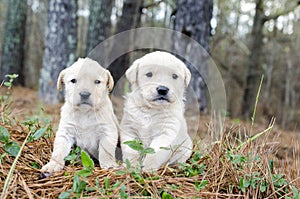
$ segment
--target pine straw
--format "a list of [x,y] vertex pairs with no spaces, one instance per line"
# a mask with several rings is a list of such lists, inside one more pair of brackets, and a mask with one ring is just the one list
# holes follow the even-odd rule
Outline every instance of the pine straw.
[[[236,127],[227,130],[219,144],[215,144],[212,150],[205,156],[198,161],[198,164],[203,163],[206,167],[202,174],[191,177],[186,177],[183,171],[175,167],[169,167],[161,168],[157,174],[143,174],[144,182],[142,183],[137,182],[129,173],[121,175],[117,175],[115,170],[103,170],[97,164],[92,175],[88,177],[87,186],[96,188],[93,192],[85,192],[85,197],[94,198],[120,198],[120,190],[122,185],[126,186],[126,192],[130,197],[139,198],[148,198],[143,194],[146,193],[152,197],[160,198],[162,192],[166,192],[174,197],[187,198],[199,197],[204,198],[282,198],[276,191],[273,184],[270,184],[265,192],[261,193],[258,187],[254,188],[247,188],[244,193],[238,188],[240,178],[256,171],[265,175],[265,179],[271,180],[270,169],[268,165],[268,161],[274,158],[274,152],[279,145],[267,141],[266,136],[257,140],[253,143],[248,144],[240,149],[239,151],[235,151],[238,144],[236,137],[239,129]],[[40,167],[47,163],[50,157],[54,136],[47,139],[43,138],[26,144],[18,161],[7,193],[5,198],[57,198],[61,192],[72,189],[73,177],[76,171],[82,169],[82,165],[72,166],[65,166],[64,170],[56,173],[44,179],[39,179],[40,173],[39,169],[33,168],[32,163],[36,162]],[[12,139],[22,144],[29,130],[16,121],[14,125],[2,125],[9,130]],[[261,159],[260,163],[245,164],[242,169],[231,161],[226,155],[229,151],[234,151],[234,155],[241,155],[248,158],[258,155]],[[6,178],[14,160],[14,157],[7,155],[2,160],[0,167],[0,187],[3,187]],[[104,193],[96,187],[95,179],[98,178],[100,187],[104,187],[104,177],[109,178],[111,186],[118,181],[123,184],[109,193]],[[200,182],[203,180],[208,180],[208,184],[204,188],[199,191],[195,188],[195,182]],[[282,188],[290,190],[289,197],[293,193],[289,184]],[[295,179],[293,184],[297,183],[299,186],[299,179]],[[3,147],[0,147],[0,154],[4,153]],[[159,176],[159,178],[151,179],[154,176]],[[274,173],[278,173],[275,168]],[[293,181],[286,176],[288,180]]]

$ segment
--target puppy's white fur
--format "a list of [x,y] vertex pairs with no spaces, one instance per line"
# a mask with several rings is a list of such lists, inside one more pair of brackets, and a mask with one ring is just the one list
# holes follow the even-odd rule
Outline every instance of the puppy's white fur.
[[[127,159],[134,165],[138,164],[139,153],[128,146],[124,142],[136,139],[140,139],[145,147],[150,147],[155,150],[155,154],[148,154],[142,159],[144,171],[155,170],[165,164],[171,164],[179,162],[185,162],[191,154],[192,150],[192,141],[188,134],[186,122],[184,116],[184,92],[190,81],[191,75],[185,64],[174,56],[166,52],[157,51],[148,54],[134,62],[130,68],[126,72],[126,76],[130,83],[132,91],[126,97],[124,113],[120,126],[121,130],[121,144],[123,156],[123,162]],[[160,97],[157,92],[159,85],[169,89],[166,99]]]
[[[85,150],[93,157],[98,159],[102,168],[116,167],[117,165],[115,161],[115,152],[118,139],[118,124],[115,116],[113,112],[112,104],[108,94],[112,90],[114,83],[109,71],[103,68],[95,61],[88,58],[82,59],[80,58],[71,66],[62,71],[59,76],[57,84],[58,89],[61,90],[63,82],[65,85],[65,103],[61,109],[61,117],[60,122],[54,143],[54,147],[50,162],[41,168],[43,172],[54,172],[63,169],[65,163],[64,158],[69,154],[71,147],[75,144]],[[83,93],[90,93],[89,97],[83,98],[79,95]]]

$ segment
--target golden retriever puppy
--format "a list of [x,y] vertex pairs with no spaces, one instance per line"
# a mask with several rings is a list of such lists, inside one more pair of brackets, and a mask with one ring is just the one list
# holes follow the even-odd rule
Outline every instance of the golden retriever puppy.
[[62,71],[59,76],[57,84],[58,89],[62,91],[62,84],[65,84],[65,102],[61,110],[61,117],[57,133],[55,139],[53,152],[50,161],[40,169],[44,172],[54,172],[63,169],[65,163],[64,159],[69,153],[73,145],[79,146],[93,157],[98,159],[102,168],[108,168],[117,166],[115,158],[115,152],[118,139],[118,125],[109,96],[109,91],[112,90],[114,83],[109,71],[101,67],[97,62],[87,58],[80,58],[71,66]]
[[156,170],[165,164],[171,164],[179,162],[184,162],[190,157],[192,150],[192,141],[188,134],[186,122],[184,116],[184,97],[185,89],[188,85],[192,75],[183,62],[178,59],[174,56],[166,52],[155,51],[157,52],[150,53],[135,61],[126,72],[126,77],[131,84],[132,91],[126,97],[123,117],[120,125],[121,131],[121,144],[123,156],[123,161],[129,160],[133,165],[137,165],[140,160],[139,153],[128,146],[124,142],[138,139],[142,141],[144,148],[154,148],[155,154],[147,154],[142,160],[144,171]]

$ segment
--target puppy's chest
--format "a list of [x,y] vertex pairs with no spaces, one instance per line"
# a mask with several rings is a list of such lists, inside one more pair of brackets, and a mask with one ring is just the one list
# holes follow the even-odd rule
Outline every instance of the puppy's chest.
[[97,134],[101,134],[101,131],[102,133],[104,127],[101,124],[101,118],[97,118],[96,116],[90,115],[83,115],[85,116],[73,118],[71,125],[75,129],[76,134],[79,134],[87,136],[93,136]]
[[138,110],[137,110],[136,111],[132,116],[132,120],[137,124],[139,134],[142,136],[146,134],[149,135],[160,133],[163,133],[164,129],[166,129],[169,124],[174,122],[174,118],[169,114],[167,112],[161,111]]

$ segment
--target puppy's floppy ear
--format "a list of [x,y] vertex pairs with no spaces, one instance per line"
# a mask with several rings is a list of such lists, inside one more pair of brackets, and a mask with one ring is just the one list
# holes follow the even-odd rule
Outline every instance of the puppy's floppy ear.
[[57,89],[60,91],[62,91],[62,86],[64,82],[63,83],[63,78],[65,74],[65,70],[62,70],[59,75],[57,82]]
[[131,84],[133,84],[137,82],[138,69],[139,67],[139,62],[135,61],[127,70],[125,74],[127,79],[128,79]]
[[185,81],[185,85],[187,88],[191,79],[191,73],[189,69],[185,66],[184,69],[185,76],[184,81]]
[[107,87],[109,91],[113,91],[112,90],[114,86],[114,82],[113,77],[112,77],[110,72],[107,70],[106,69],[106,73],[108,77],[107,83]]

